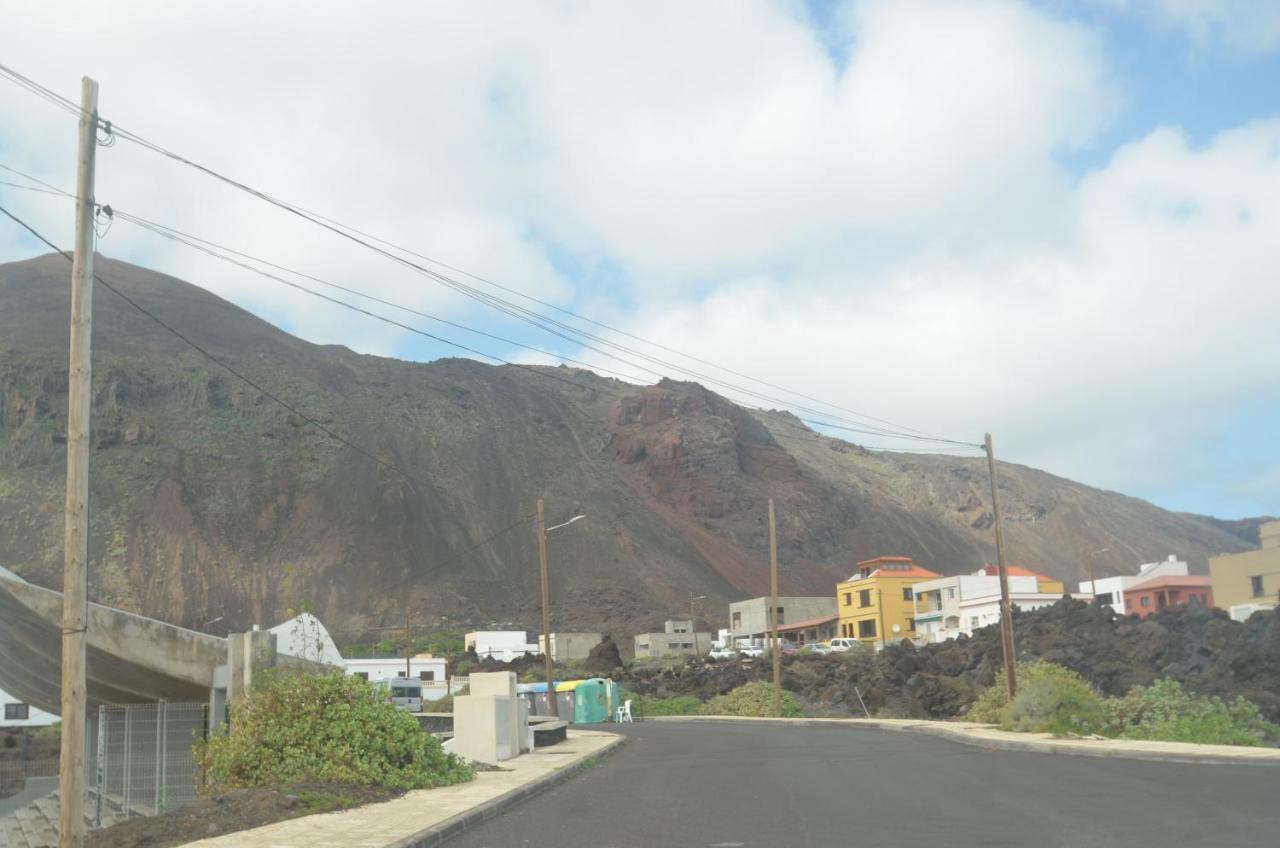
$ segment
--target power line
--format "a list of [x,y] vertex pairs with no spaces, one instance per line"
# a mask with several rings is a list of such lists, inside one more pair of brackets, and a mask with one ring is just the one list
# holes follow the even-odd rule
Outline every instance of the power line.
[[[113,210],[114,215],[156,234],[197,250],[214,258],[220,259],[305,293],[376,319],[489,359],[529,371],[541,377],[611,396],[621,398],[627,396],[603,386],[591,386],[548,373],[543,370],[519,363],[515,363],[426,332],[362,308],[328,296],[261,270],[202,246],[215,244],[206,240],[119,210]],[[546,353],[555,356],[559,355],[510,340],[499,337],[433,316],[338,285],[232,249],[220,247],[219,248],[292,274],[343,290],[363,297],[455,326],[465,330],[498,339],[514,345]],[[929,453],[943,454],[951,452],[952,448],[920,449],[860,444],[863,449],[887,452],[924,454]],[[841,430],[862,431],[828,421],[796,416],[801,422],[819,427]],[[820,439],[820,435],[807,430],[800,430],[804,435]],[[598,367],[560,356],[567,361],[576,362],[590,368]],[[69,193],[52,186],[54,192],[70,197]]]
[[[802,412],[829,417],[829,413],[794,404],[652,356],[516,305],[404,258],[361,238],[357,234],[447,268],[454,267],[430,258],[273,196],[169,150],[119,126],[114,128],[107,121],[106,126],[110,135],[126,139],[146,149],[196,170],[362,246],[391,260],[425,275],[469,297],[511,316],[572,342],[624,361],[584,342],[586,338],[704,381],[729,388],[760,400],[792,407]],[[866,420],[879,422],[895,429],[849,421],[842,429],[857,433],[970,447],[973,443],[937,437],[802,394],[646,340],[599,322],[554,306],[478,276],[467,274],[473,278],[588,322],[755,382],[844,411]],[[34,86],[46,95],[79,112],[78,107],[8,68],[0,67],[27,88]],[[656,374],[647,367],[630,364]]]

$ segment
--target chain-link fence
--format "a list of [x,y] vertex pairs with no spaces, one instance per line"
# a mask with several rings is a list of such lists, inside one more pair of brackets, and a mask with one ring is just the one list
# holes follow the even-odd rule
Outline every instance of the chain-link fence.
[[197,799],[198,779],[192,748],[194,742],[207,736],[209,707],[205,704],[162,703],[102,706],[98,709],[96,747],[90,745],[88,769],[93,805],[90,810],[96,821],[158,814],[193,802]]
[[29,778],[45,778],[57,776],[59,767],[59,747],[57,734],[41,728],[7,728],[0,735],[0,800],[22,792]]

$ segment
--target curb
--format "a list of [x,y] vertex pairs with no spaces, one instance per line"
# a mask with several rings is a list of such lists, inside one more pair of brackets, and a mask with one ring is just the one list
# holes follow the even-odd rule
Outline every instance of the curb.
[[605,746],[568,765],[470,809],[451,818],[391,844],[385,848],[429,848],[440,845],[452,838],[500,815],[545,791],[567,781],[593,765],[597,760],[616,751],[629,740],[623,735],[616,735]]
[[946,739],[962,744],[996,751],[1041,753],[1119,759],[1196,764],[1280,766],[1280,751],[1274,756],[1261,757],[1244,753],[1236,754],[1219,751],[1198,751],[1189,743],[1165,743],[1170,744],[1187,744],[1188,750],[1164,751],[1114,747],[1091,747],[1089,742],[1035,738],[1020,738],[1014,733],[1002,738],[974,734],[963,728],[947,726],[944,722],[919,721],[910,723],[900,720],[882,721],[874,719],[760,718],[705,716],[657,716],[645,721],[728,722],[766,724],[785,723],[793,726],[860,727],[897,732],[919,733]]

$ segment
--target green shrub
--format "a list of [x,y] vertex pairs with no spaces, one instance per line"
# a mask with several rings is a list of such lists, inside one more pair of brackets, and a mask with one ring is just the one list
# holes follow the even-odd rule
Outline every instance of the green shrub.
[[1265,720],[1256,705],[1239,696],[1231,703],[1217,697],[1188,694],[1176,680],[1164,679],[1145,687],[1136,687],[1124,696],[1106,700],[1103,734],[1120,738],[1236,745],[1264,745],[1271,741],[1280,740],[1280,727]]
[[[754,681],[737,688],[726,694],[713,698],[702,707],[702,715],[714,715],[762,717],[774,717],[772,684],[761,681]],[[793,693],[783,690],[781,694],[781,717],[798,717],[804,715]]]
[[258,786],[309,783],[339,783],[411,789],[448,785],[472,779],[474,771],[460,759],[444,752],[438,740],[421,730],[415,717],[391,704],[364,680],[336,673],[325,675],[268,675],[231,708],[229,732],[225,727],[195,746],[195,756],[210,791]]
[[1103,724],[1103,702],[1088,683],[1077,672],[1049,663],[1041,663],[1021,682],[1014,700],[1004,709],[1000,724],[1003,729],[1026,732],[1045,732],[1057,734],[1093,732]]
[[1086,681],[1073,671],[1049,662],[1030,662],[1017,664],[1018,695],[1012,705],[1008,700],[1004,669],[1000,670],[994,683],[982,692],[966,714],[969,720],[1000,725],[1004,728],[1030,732],[1076,733],[1093,732],[1102,722],[1101,701]]
[[678,696],[666,698],[650,698],[630,696],[633,700],[632,709],[633,715],[639,717],[662,716],[684,716],[701,714],[704,705],[701,700],[693,696]]

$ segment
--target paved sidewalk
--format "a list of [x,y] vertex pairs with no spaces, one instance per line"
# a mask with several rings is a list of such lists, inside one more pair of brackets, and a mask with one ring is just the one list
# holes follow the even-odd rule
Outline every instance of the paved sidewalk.
[[856,726],[933,735],[965,744],[997,750],[1024,751],[1174,762],[1280,765],[1280,749],[1254,747],[1112,739],[1076,739],[1055,737],[1050,734],[1017,733],[1000,730],[990,725],[976,723],[898,719],[743,718],[729,716],[649,717],[645,721],[743,721],[809,725]]
[[186,844],[191,848],[411,848],[438,844],[445,838],[470,827],[576,772],[586,761],[623,743],[625,738],[612,733],[571,729],[566,741],[502,763],[503,771],[478,773],[474,781],[455,786],[412,791],[395,800],[344,811],[302,817]]

